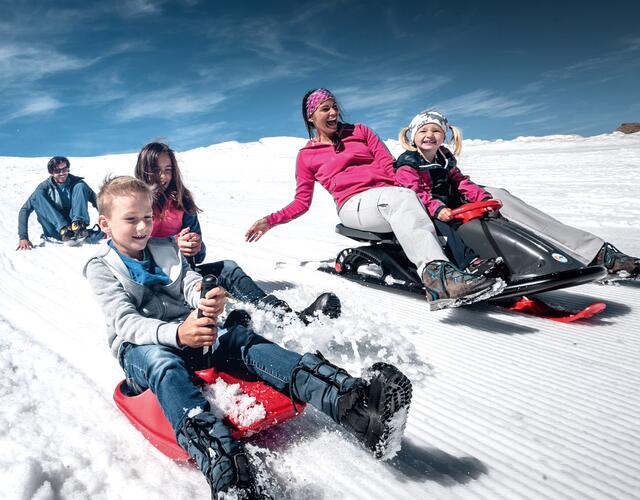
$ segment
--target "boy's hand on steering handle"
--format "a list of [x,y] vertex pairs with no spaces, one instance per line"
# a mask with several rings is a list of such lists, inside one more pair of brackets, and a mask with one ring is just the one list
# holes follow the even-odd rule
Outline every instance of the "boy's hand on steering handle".
[[217,336],[217,328],[215,323],[215,319],[205,316],[198,318],[198,309],[192,311],[190,315],[186,318],[184,322],[179,325],[177,331],[178,346],[186,346],[196,348],[210,346],[215,343]]
[[[216,320],[218,316],[222,314],[224,310],[226,300],[224,287],[217,286],[206,293],[205,298],[200,298],[198,304],[196,311],[198,310],[202,311],[202,315],[212,318]],[[195,286],[195,291],[200,291],[202,288],[202,282],[198,282]]]

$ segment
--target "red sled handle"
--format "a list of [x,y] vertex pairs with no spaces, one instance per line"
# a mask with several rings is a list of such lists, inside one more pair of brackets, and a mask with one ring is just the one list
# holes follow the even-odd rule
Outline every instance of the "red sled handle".
[[454,219],[463,221],[461,223],[466,223],[474,219],[481,217],[485,214],[499,210],[502,206],[502,201],[495,199],[492,199],[483,201],[465,204],[457,208],[452,210],[452,215]]

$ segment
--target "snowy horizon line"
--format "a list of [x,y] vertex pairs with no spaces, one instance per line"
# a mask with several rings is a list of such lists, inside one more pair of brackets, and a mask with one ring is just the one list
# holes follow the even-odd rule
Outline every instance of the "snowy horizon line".
[[[546,140],[552,140],[554,141],[571,139],[574,140],[588,140],[596,138],[629,136],[630,137],[640,137],[640,132],[627,133],[616,130],[611,132],[589,136],[585,136],[578,134],[554,134],[539,136],[534,135],[526,136],[521,136],[511,139],[505,139],[499,138],[494,140],[467,138],[463,138],[463,144],[476,145],[501,144],[529,142],[542,142]],[[267,136],[253,141],[242,142],[235,140],[224,141],[196,147],[184,150],[174,150],[178,154],[184,154],[198,150],[212,148],[225,145],[236,145],[240,146],[258,144],[273,140],[282,140],[305,141],[309,139],[305,137],[289,136]],[[109,156],[116,156],[137,154],[137,151],[115,152],[108,152],[103,154],[90,156],[72,155],[66,155],[63,153],[57,152],[47,156],[20,156],[0,154],[1,159],[17,158],[26,159],[49,158],[56,155],[66,156],[69,158],[97,158]],[[147,142],[162,142],[171,145],[171,141],[164,137],[158,137]],[[382,141],[388,143],[399,144],[398,138],[387,138]]]

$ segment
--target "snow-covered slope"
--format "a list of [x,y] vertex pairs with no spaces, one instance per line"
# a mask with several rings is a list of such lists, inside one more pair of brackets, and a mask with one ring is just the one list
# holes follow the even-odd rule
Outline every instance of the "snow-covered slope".
[[[300,308],[322,291],[333,290],[344,300],[342,318],[278,330],[258,311],[254,318],[261,333],[297,350],[317,350],[356,372],[377,359],[398,364],[414,381],[414,400],[401,453],[390,463],[378,463],[326,418],[310,408],[301,417],[250,440],[249,451],[265,466],[275,498],[413,499],[418,498],[550,498],[636,498],[640,489],[640,336],[640,284],[588,285],[545,295],[558,304],[582,306],[601,299],[608,309],[596,319],[568,325],[504,312],[485,305],[430,313],[421,300],[367,288],[298,266],[301,261],[328,259],[350,243],[332,230],[337,220],[332,199],[319,187],[310,213],[291,223],[274,229],[256,244],[244,244],[243,233],[254,220],[285,205],[294,194],[294,159],[302,139],[272,138],[249,144],[224,143],[179,154],[184,178],[204,212],[201,219],[210,260],[233,258],[266,287]],[[115,407],[110,396],[122,373],[106,346],[102,316],[81,274],[83,263],[96,249],[89,246],[74,248],[47,245],[28,252],[16,252],[18,210],[37,183],[46,176],[46,158],[1,158],[0,259],[0,499],[182,499],[207,498],[208,487],[198,470],[171,462],[148,444]],[[594,137],[560,136],[491,142],[467,141],[460,165],[478,183],[502,186],[563,221],[597,233],[629,253],[640,255],[640,208],[637,197],[640,168],[640,135],[613,134]],[[135,154],[72,159],[71,172],[84,176],[95,189],[106,173],[132,174]],[[35,244],[40,230],[33,215],[29,229]],[[398,153],[398,144],[389,140],[391,151]]]

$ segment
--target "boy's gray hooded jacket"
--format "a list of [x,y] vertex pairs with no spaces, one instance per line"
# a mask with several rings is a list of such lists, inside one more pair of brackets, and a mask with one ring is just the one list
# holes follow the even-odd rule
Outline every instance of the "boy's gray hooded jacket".
[[84,272],[103,311],[106,322],[109,347],[116,358],[123,341],[139,345],[152,344],[161,344],[177,348],[177,327],[197,305],[200,294],[193,288],[202,279],[199,274],[191,271],[186,261],[181,255],[172,238],[157,238],[149,240],[147,247],[156,263],[170,277],[170,284],[163,286],[155,286],[151,289],[133,281],[126,266],[115,250],[106,244],[101,245],[99,251],[85,265]]

